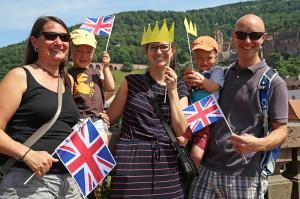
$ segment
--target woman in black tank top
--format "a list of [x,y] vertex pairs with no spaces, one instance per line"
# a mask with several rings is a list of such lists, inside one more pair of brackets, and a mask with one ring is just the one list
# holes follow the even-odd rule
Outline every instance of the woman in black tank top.
[[[68,30],[64,22],[58,18],[51,16],[42,16],[37,19],[34,24],[29,37],[27,47],[25,66],[12,69],[5,76],[0,85],[0,132],[0,165],[5,164],[9,158],[18,160],[9,171],[6,176],[0,183],[0,198],[81,198],[75,183],[63,165],[55,155],[52,156],[56,147],[71,133],[73,127],[77,122],[79,118],[79,112],[72,97],[71,89],[73,81],[66,72],[66,64],[69,51],[69,35]],[[23,144],[39,128],[53,117],[56,112],[58,105],[57,95],[58,81],[64,82],[62,88],[63,98],[62,105],[60,114],[48,131],[29,148]],[[34,172],[35,176],[25,186],[24,183]]]

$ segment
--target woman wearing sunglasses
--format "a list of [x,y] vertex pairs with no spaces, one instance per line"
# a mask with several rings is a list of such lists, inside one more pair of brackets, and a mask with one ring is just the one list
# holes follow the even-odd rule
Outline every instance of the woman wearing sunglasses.
[[263,42],[266,38],[265,28],[264,23],[261,18],[253,14],[249,14],[242,17],[236,22],[235,29],[233,36],[238,58],[227,70],[225,77],[224,85],[220,93],[220,97],[219,104],[234,134],[230,132],[225,120],[220,120],[214,124],[211,134],[210,142],[204,156],[204,160],[199,170],[199,177],[192,182],[189,198],[232,198],[263,199],[267,186],[266,176],[262,173],[262,169],[261,165],[265,151],[269,151],[283,143],[287,135],[288,108],[287,97],[287,90],[285,82],[277,75],[274,76],[269,91],[268,110],[268,114],[270,133],[266,135],[263,129],[263,114],[260,106],[259,91],[258,91],[260,79],[265,71],[270,68],[265,61],[259,57],[259,51]]
[[114,100],[107,112],[112,123],[122,116],[122,124],[120,136],[116,143],[116,149],[115,156],[117,164],[112,174],[112,178],[110,190],[110,198],[184,198],[180,167],[175,149],[170,138],[167,133],[155,110],[151,101],[145,81],[147,81],[163,115],[166,121],[172,128],[176,137],[182,136],[188,125],[181,110],[188,105],[188,91],[183,79],[179,80],[173,68],[174,58],[176,49],[173,42],[174,38],[174,23],[171,27],[169,32],[168,28],[165,21],[160,30],[157,23],[153,30],[149,27],[147,32],[144,32],[142,39],[145,54],[148,60],[150,68],[145,74],[134,74],[126,76],[119,89]]
[[[0,198],[81,198],[75,183],[63,165],[56,157],[51,155],[55,149],[71,132],[71,127],[79,120],[79,112],[74,102],[71,91],[72,82],[66,71],[66,66],[69,49],[69,41],[70,37],[66,25],[61,19],[51,16],[42,16],[37,19],[32,28],[28,41],[24,66],[15,68],[8,72],[0,84],[0,165],[3,165],[10,157],[18,160],[0,183]],[[54,123],[47,132],[30,147],[25,146],[23,143],[41,126],[52,118],[56,112],[58,106],[57,93],[59,80],[62,86],[63,100],[60,114]],[[25,186],[24,183],[34,172],[35,175]]]

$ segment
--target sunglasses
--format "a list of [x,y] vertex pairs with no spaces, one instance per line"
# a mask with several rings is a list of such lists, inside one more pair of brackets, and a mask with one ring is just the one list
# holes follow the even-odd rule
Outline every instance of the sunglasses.
[[163,44],[161,45],[150,45],[148,46],[148,50],[152,52],[157,52],[157,51],[159,48],[161,52],[165,52],[169,51],[170,47],[170,44]]
[[263,32],[251,32],[249,33],[240,31],[236,31],[235,34],[236,38],[240,40],[246,40],[249,36],[250,40],[257,40],[261,38],[263,34],[266,34]]
[[58,36],[62,42],[69,42],[70,40],[70,35],[68,33],[64,33],[48,32],[42,32],[38,35],[43,35],[46,40],[53,41],[57,39]]

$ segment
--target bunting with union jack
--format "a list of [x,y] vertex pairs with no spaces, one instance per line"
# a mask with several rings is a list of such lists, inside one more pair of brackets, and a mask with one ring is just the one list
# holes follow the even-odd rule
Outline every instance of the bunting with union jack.
[[184,115],[193,133],[197,132],[203,128],[219,120],[220,119],[224,118],[223,115],[222,111],[220,110],[216,100],[213,95],[208,95],[208,96],[190,105],[184,109],[183,110]]
[[80,28],[99,36],[105,36],[110,35],[112,30],[115,17],[116,16],[110,15],[108,16],[107,16],[96,18],[87,18],[80,27]]
[[99,133],[95,127],[90,119],[85,119],[82,124],[76,126],[71,134],[57,147],[55,151],[61,161],[75,180],[83,196],[86,197],[108,174],[114,167],[116,163],[107,146],[103,141]]

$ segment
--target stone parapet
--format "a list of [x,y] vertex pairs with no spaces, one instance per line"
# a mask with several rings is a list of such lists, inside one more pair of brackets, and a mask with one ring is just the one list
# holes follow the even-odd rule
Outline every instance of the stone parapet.
[[300,121],[288,122],[288,136],[286,140],[282,146],[281,151],[279,158],[276,162],[275,171],[273,175],[269,177],[269,184],[267,197],[270,199],[296,199],[300,198]]

